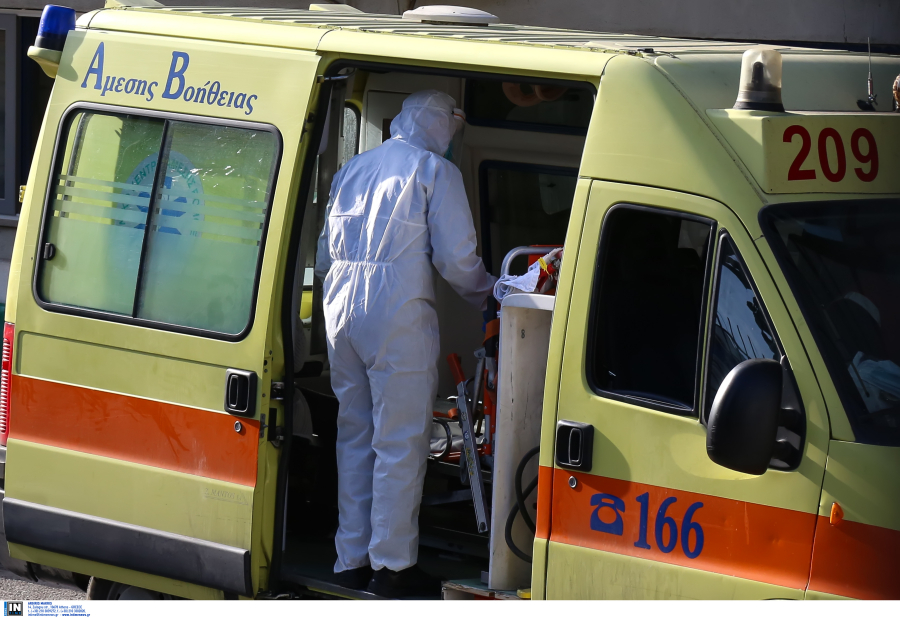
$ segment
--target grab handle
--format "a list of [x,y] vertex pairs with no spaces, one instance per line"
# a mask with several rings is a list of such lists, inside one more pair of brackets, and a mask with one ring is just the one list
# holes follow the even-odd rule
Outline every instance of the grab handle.
[[513,260],[518,257],[524,255],[539,255],[543,256],[560,247],[555,245],[553,246],[548,245],[546,246],[523,246],[517,247],[509,251],[504,258],[501,265],[501,275],[508,275]]

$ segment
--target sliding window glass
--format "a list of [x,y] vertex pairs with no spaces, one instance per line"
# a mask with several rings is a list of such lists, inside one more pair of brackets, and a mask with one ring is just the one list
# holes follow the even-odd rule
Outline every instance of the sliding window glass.
[[133,313],[134,298],[152,186],[164,128],[163,120],[131,116],[80,112],[71,117],[63,159],[50,189],[39,290],[42,300],[54,304],[98,310],[127,316]]
[[59,147],[63,152],[49,197],[37,289],[41,301],[62,310],[85,310],[150,325],[172,326],[237,336],[247,328],[253,306],[259,264],[280,142],[274,132],[257,127],[233,126],[86,111],[72,115]]
[[148,235],[137,316],[149,320],[227,333],[239,333],[246,325],[252,303],[256,265],[266,217],[270,181],[277,148],[274,136],[270,132],[173,121],[170,125],[165,153],[165,176],[156,194]]
[[687,415],[697,414],[698,353],[706,299],[707,260],[714,221],[672,211],[623,204],[612,207],[605,217],[596,272],[590,336],[591,351],[587,360],[588,377],[597,392],[603,395],[672,413]]

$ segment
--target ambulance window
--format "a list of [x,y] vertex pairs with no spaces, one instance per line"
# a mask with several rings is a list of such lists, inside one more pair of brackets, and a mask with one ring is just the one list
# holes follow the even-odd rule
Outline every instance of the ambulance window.
[[254,289],[254,282],[268,204],[268,194],[277,147],[273,134],[266,131],[183,122],[171,122],[162,159],[166,169],[162,187],[158,187],[147,238],[147,246],[141,280],[137,317],[149,320],[232,334],[240,333],[248,322]]
[[856,442],[896,447],[900,445],[900,241],[900,200],[855,200],[770,206],[762,210],[760,218],[765,236],[782,268],[816,342],[852,427]]
[[742,263],[730,238],[723,235],[720,244],[709,340],[709,350],[706,366],[707,371],[703,415],[707,417],[716,394],[725,377],[735,366],[748,359],[760,358],[781,360],[779,347],[763,306],[755,292],[752,282]]
[[591,88],[473,79],[467,79],[466,83],[465,108],[468,123],[473,125],[546,132],[586,135],[594,105],[594,92]]
[[72,117],[69,123],[63,158],[50,189],[46,228],[43,253],[46,258],[52,250],[52,259],[43,261],[39,287],[39,295],[48,302],[127,315],[132,314],[145,225],[150,203],[150,194],[165,121],[135,116],[80,112]]
[[[482,162],[480,173],[482,230],[482,254],[486,265],[493,274],[499,275],[503,258],[513,248],[525,245],[560,245],[564,243],[577,180],[577,169],[546,167],[491,161]],[[522,259],[514,265],[511,271],[516,274],[524,273],[527,263]]]
[[589,379],[599,394],[678,414],[696,414],[696,393],[699,342],[705,304],[709,249],[713,221],[650,208],[621,205],[612,208],[604,219],[595,282],[587,367]]
[[276,134],[265,129],[170,120],[81,110],[70,116],[59,147],[60,155],[49,197],[36,286],[38,300],[59,311],[97,313],[112,320],[135,321],[151,326],[169,326],[239,336],[249,323],[279,144]]

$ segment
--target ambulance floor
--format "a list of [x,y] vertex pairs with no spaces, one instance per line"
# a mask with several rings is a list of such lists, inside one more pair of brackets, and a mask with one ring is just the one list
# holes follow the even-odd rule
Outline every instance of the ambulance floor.
[[[333,539],[303,539],[289,533],[287,541],[285,556],[284,579],[311,591],[315,597],[316,593],[326,596],[360,599],[373,599],[377,597],[368,593],[341,588],[335,583],[333,571],[336,555]],[[443,581],[479,578],[482,570],[486,570],[487,564],[483,559],[462,555],[437,548],[420,546],[418,564],[425,572]]]

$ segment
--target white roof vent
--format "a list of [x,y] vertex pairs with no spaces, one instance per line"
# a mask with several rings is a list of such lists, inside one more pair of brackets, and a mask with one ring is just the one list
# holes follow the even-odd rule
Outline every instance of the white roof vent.
[[351,6],[342,4],[309,4],[309,11],[315,11],[337,13],[350,13],[361,14],[365,12]]
[[499,22],[499,17],[481,10],[471,8],[445,5],[433,5],[431,6],[423,6],[403,13],[402,19],[425,23],[448,24],[460,24],[484,26]]

